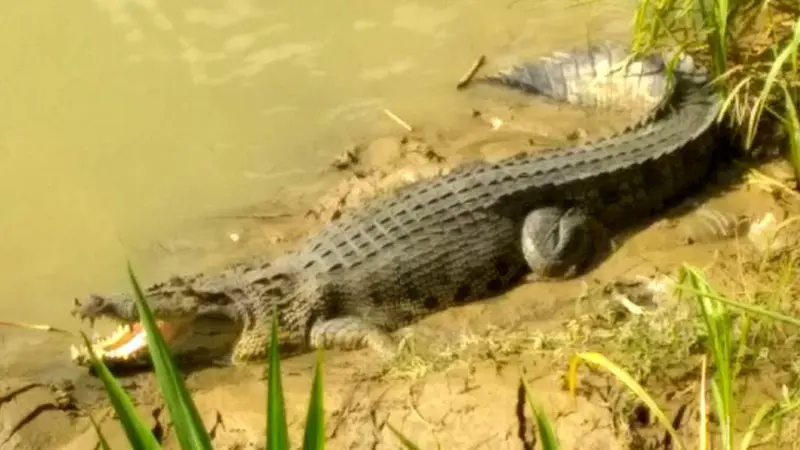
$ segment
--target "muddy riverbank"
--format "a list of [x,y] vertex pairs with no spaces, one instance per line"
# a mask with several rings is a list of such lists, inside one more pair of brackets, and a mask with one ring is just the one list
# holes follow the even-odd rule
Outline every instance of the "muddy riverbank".
[[[726,166],[703,190],[626,238],[614,254],[591,273],[570,281],[523,284],[502,297],[438,313],[415,325],[412,349],[390,368],[378,366],[367,352],[326,352],[325,389],[330,448],[394,448],[395,442],[385,425],[391,422],[426,449],[439,442],[445,448],[521,448],[520,417],[517,411],[517,382],[522,370],[540,401],[547,406],[567,449],[614,448],[660,438],[663,434],[652,421],[632,422],[630,399],[614,404],[606,396],[624,397],[611,380],[597,373],[587,379],[596,386],[574,401],[563,388],[563,372],[569,349],[604,349],[612,354],[637,353],[636,369],[650,374],[653,388],[673,411],[693,401],[697,360],[676,357],[693,345],[693,331],[685,329],[686,311],[646,299],[635,300],[654,310],[651,323],[639,323],[614,305],[614,286],[623,280],[672,274],[682,262],[708,267],[715,281],[726,287],[761,276],[752,250],[740,227],[772,213],[781,219],[798,211],[798,201],[786,191],[751,181],[744,169]],[[495,91],[475,91],[476,109],[460,112],[470,119],[462,129],[430,130],[421,125],[344,149],[324,174],[340,181],[320,199],[295,192],[233,212],[227,212],[152,246],[160,264],[151,273],[212,270],[232,261],[258,254],[274,254],[366,198],[423,177],[434,176],[470,159],[492,159],[551,145],[600,136],[621,128],[627,118],[610,115],[599,121],[586,121],[590,112],[545,105],[501,106],[508,99],[490,100]],[[98,420],[116,448],[126,448],[99,381],[69,362],[67,347],[76,340],[68,335],[2,327],[4,380],[0,390],[0,448],[92,448],[97,441],[86,414]],[[243,368],[211,368],[188,374],[187,382],[218,448],[259,448],[263,440],[265,390],[259,366]],[[283,367],[289,420],[294,443],[300,441],[313,360],[307,355],[287,360]],[[166,448],[176,448],[161,400],[149,372],[122,379]],[[782,368],[771,374],[753,373],[755,398],[770,398],[790,370]],[[623,332],[647,334],[645,326],[662,333],[647,337],[645,348],[627,348],[607,336]],[[785,180],[790,170],[775,162],[758,168],[774,180]],[[669,378],[651,373],[669,363]],[[693,432],[690,419],[684,432]],[[585,122],[593,128],[575,126]]]

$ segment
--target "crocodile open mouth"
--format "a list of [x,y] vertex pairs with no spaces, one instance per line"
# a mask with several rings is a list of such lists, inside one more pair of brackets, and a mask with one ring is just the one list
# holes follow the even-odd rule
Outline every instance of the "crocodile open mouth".
[[[147,340],[146,331],[139,322],[120,324],[108,337],[96,338],[92,340],[92,349],[98,358],[108,361],[125,361],[143,356],[147,348]],[[177,332],[178,327],[171,323],[157,320],[156,324],[166,343],[170,344]],[[86,346],[74,346],[70,348],[72,360],[89,360],[90,356]]]

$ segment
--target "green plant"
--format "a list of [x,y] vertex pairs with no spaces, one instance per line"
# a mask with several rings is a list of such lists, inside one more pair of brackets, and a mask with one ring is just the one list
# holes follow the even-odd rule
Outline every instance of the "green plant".
[[788,145],[790,160],[800,176],[800,123],[798,119],[797,106],[800,99],[800,73],[798,69],[798,51],[800,47],[800,20],[796,19],[800,8],[796,2],[756,0],[643,0],[638,5],[634,21],[633,43],[636,52],[643,52],[668,42],[709,61],[714,81],[724,100],[719,119],[727,117],[742,137],[745,148],[749,150],[754,146],[760,130],[769,121],[764,121],[764,111],[785,137]]
[[[713,447],[709,444],[707,413],[712,407],[718,422],[722,450],[732,450],[737,448],[734,432],[737,408],[734,388],[739,374],[741,353],[739,349],[744,347],[747,336],[747,326],[737,329],[733,321],[733,309],[800,327],[800,320],[726,298],[713,289],[699,269],[684,264],[679,274],[678,291],[683,295],[689,294],[696,302],[708,337],[706,346],[715,370],[709,381],[707,377],[706,360],[702,361],[700,403],[702,409],[700,427],[697,448],[704,450]],[[604,368],[620,381],[653,412],[659,422],[671,434],[674,444],[679,448],[689,448],[688,444],[682,440],[664,412],[647,392],[631,375],[599,353],[585,352],[573,355],[570,361],[567,380],[570,391],[574,394],[576,390],[578,365],[583,362]],[[756,446],[752,442],[756,432],[766,420],[777,421],[799,407],[800,402],[787,394],[783,400],[763,404],[752,418],[745,434],[740,441],[738,448],[743,450]],[[709,384],[711,397],[710,406],[706,399]],[[748,323],[746,316],[743,323]]]

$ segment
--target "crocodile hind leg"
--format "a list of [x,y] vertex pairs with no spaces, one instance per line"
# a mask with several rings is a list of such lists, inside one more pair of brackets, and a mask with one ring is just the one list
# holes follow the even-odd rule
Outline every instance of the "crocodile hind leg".
[[597,260],[603,250],[607,249],[610,242],[605,228],[581,208],[544,207],[533,211],[525,218],[522,228],[522,249],[524,257],[532,273],[531,280],[557,277],[566,278],[581,274]]
[[385,330],[357,316],[345,316],[329,319],[320,319],[312,325],[309,335],[309,342],[312,348],[334,348],[342,350],[353,350],[363,348],[369,348],[374,351],[385,360],[393,359],[397,353],[397,344]]

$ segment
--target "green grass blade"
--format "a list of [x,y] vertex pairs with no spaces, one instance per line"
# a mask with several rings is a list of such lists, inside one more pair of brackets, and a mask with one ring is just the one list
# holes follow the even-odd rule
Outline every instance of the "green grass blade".
[[146,331],[148,349],[157,379],[179,441],[183,449],[212,450],[210,438],[191,398],[184,384],[183,379],[171,357],[170,351],[155,323],[155,321],[131,266],[129,262],[128,267],[129,278],[134,290],[136,304],[141,322]]
[[727,306],[731,307],[780,322],[800,327],[800,320],[765,308],[734,301],[713,293],[707,292],[705,293],[692,287],[678,284],[677,288],[681,291],[698,295],[705,295],[706,298],[714,300]]
[[734,375],[731,360],[733,356],[732,343],[733,325],[731,315],[723,303],[715,301],[713,297],[720,296],[712,289],[699,269],[683,264],[679,278],[681,284],[686,283],[699,293],[695,295],[697,301],[709,335],[709,347],[715,366],[715,373],[711,382],[711,392],[714,400],[713,404],[720,422],[720,431],[723,442],[723,448],[732,448],[733,442],[734,418],[734,400],[733,395]]
[[747,147],[751,146],[755,137],[755,131],[763,110],[767,103],[767,98],[770,92],[774,89],[774,85],[779,81],[781,72],[787,62],[792,62],[790,58],[797,59],[798,48],[800,45],[800,19],[795,24],[793,39],[777,56],[773,62],[766,76],[763,88],[759,95],[748,125],[747,138]]
[[[784,127],[788,135],[789,151],[790,159],[796,175],[800,179],[800,120],[796,105],[800,99],[793,98],[792,91],[785,82],[781,84],[784,94],[784,105],[787,117],[783,119]],[[800,19],[797,23],[800,24]]]
[[779,404],[776,402],[769,402],[761,405],[751,420],[750,424],[740,443],[740,448],[744,450],[751,448],[751,444],[755,437],[755,433],[761,426],[766,417],[775,410],[779,408]]
[[558,439],[550,421],[549,420],[542,409],[537,407],[534,402],[532,393],[527,383],[522,376],[520,378],[520,383],[523,387],[526,397],[529,406],[534,415],[542,450],[558,450],[560,447]]
[[323,360],[322,355],[322,351],[318,349],[317,356],[317,360],[315,366],[312,387],[307,414],[303,450],[324,450],[325,446],[325,427],[322,371],[322,366]]
[[[152,450],[161,449],[151,431],[140,418],[130,398],[103,362],[98,359],[87,336],[81,332],[82,337],[91,357],[93,367],[104,386],[125,433],[133,449]],[[101,443],[105,440],[96,426]]]
[[289,450],[288,428],[286,422],[284,402],[281,378],[280,363],[278,329],[277,318],[273,316],[269,354],[267,406],[267,450]]

